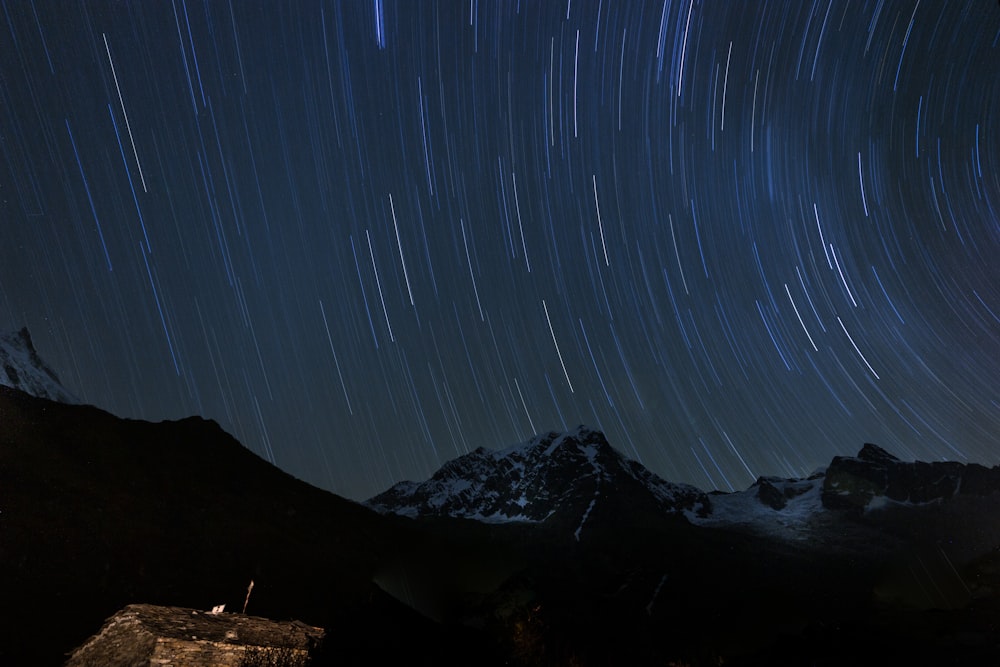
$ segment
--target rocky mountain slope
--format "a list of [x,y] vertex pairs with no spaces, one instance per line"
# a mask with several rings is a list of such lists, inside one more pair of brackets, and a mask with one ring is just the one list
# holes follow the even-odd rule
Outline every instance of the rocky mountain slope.
[[654,508],[666,514],[687,513],[704,516],[711,510],[705,493],[691,486],[666,482],[636,462],[628,459],[608,444],[604,434],[582,426],[569,433],[550,432],[509,448],[495,451],[481,448],[447,463],[426,482],[402,482],[366,502],[379,512],[411,517],[428,516],[474,519],[487,522],[541,522],[558,513],[579,515],[577,539],[589,515],[604,497],[627,497],[635,504]]

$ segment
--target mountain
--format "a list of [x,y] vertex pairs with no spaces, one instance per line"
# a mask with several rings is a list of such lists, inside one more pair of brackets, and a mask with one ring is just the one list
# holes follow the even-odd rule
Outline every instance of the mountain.
[[[406,517],[430,530],[458,533],[480,526],[518,525],[530,531],[531,550],[523,569],[508,578],[487,600],[466,606],[464,622],[483,623],[509,612],[531,638],[529,650],[539,664],[579,658],[574,653],[552,653],[552,643],[574,646],[599,664],[623,661],[641,665],[670,655],[685,664],[983,664],[1000,661],[1000,467],[951,462],[903,462],[876,445],[866,444],[855,457],[835,457],[828,466],[804,478],[761,477],[744,492],[710,492],[666,482],[611,447],[601,433],[581,427],[570,433],[549,433],[501,451],[480,449],[447,463],[426,482],[402,482],[365,503],[382,513]],[[613,629],[615,653],[603,653]]]
[[541,522],[558,513],[580,517],[573,536],[578,540],[591,513],[608,499],[627,497],[634,511],[643,508],[666,514],[687,514],[706,517],[712,507],[706,494],[692,486],[666,482],[635,461],[629,459],[609,445],[603,433],[581,426],[569,433],[550,432],[509,448],[498,450],[481,448],[448,462],[428,480],[422,483],[402,482],[365,502],[378,512],[410,517],[427,516],[473,519],[488,522]]
[[823,505],[829,508],[851,510],[863,513],[869,513],[894,505],[941,505],[961,496],[986,497],[1000,492],[1000,467],[988,468],[978,464],[964,464],[956,462],[905,462],[873,444],[866,444],[856,457],[835,457],[826,473],[823,491]]
[[[489,523],[552,523],[556,516],[577,518],[573,535],[578,542],[593,511],[606,504],[628,505],[630,515],[640,511],[671,518],[682,517],[695,526],[721,528],[826,548],[848,548],[851,544],[869,542],[868,525],[878,525],[883,517],[891,515],[898,521],[907,508],[919,514],[921,507],[941,511],[957,498],[1000,498],[1000,469],[955,462],[904,462],[874,444],[865,444],[856,457],[835,456],[830,465],[805,478],[761,477],[744,492],[705,492],[692,486],[667,482],[609,445],[603,433],[581,426],[568,433],[550,432],[501,450],[479,449],[448,462],[424,482],[403,481],[364,503],[378,512],[412,518],[444,518],[469,519]],[[963,523],[979,524],[971,517]]]
[[78,401],[61,383],[56,374],[40,357],[34,347],[27,327],[16,332],[0,335],[0,385],[22,390],[32,395],[64,403],[77,403]]

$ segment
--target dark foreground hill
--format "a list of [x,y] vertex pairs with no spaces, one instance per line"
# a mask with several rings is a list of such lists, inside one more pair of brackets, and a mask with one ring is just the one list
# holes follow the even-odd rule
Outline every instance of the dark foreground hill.
[[550,665],[815,665],[1000,664],[1000,472],[979,466],[904,463],[871,445],[804,480],[763,478],[744,493],[717,494],[668,483],[621,455],[596,431],[549,434],[501,452],[480,451],[447,465],[430,482],[404,484],[372,501],[384,514],[306,485],[258,458],[212,423],[198,418],[156,424],[120,419],[92,407],[59,404],[0,386],[0,665],[57,665],[117,610],[131,603],[240,610],[250,579],[256,583],[246,612],[276,619],[295,618],[328,631],[319,664]]
[[295,618],[330,630],[330,648],[338,653],[342,664],[365,664],[413,652],[431,655],[463,641],[461,632],[448,632],[385,594],[372,580],[385,553],[400,552],[399,542],[412,543],[412,527],[381,517],[366,508],[298,481],[246,450],[213,422],[195,418],[157,424],[120,419],[93,407],[55,403],[0,386],[0,665],[61,665],[66,653],[99,629],[104,619],[131,602],[211,608],[222,603],[229,610],[241,610],[249,580],[256,581],[247,612],[278,619]]

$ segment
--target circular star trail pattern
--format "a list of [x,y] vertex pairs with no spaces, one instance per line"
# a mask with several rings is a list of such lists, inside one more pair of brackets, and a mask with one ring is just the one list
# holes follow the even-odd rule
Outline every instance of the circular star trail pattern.
[[497,447],[582,423],[604,430],[614,445],[670,480],[726,490],[745,487],[758,475],[803,475],[870,440],[905,458],[998,462],[1000,352],[999,8],[994,2],[727,2],[667,1],[254,3],[225,1],[53,2],[4,2],[0,41],[0,326],[29,326],[41,351],[80,398],[124,416],[163,420],[196,413],[217,420],[250,448],[298,477],[352,498],[363,499],[404,478],[423,479],[445,461],[479,446]]

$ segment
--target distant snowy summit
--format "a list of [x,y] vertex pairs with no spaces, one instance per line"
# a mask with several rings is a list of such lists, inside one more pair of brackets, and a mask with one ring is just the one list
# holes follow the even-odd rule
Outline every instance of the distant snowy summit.
[[710,509],[707,495],[695,487],[667,482],[610,446],[603,433],[582,426],[568,433],[550,432],[509,448],[498,450],[479,449],[448,462],[425,482],[402,482],[367,501],[367,505],[379,512],[411,517],[433,516],[472,519],[488,522],[541,522],[558,513],[580,515],[583,521],[597,507],[626,496],[633,503],[671,514],[706,515]]
[[79,403],[78,399],[62,385],[56,374],[40,357],[34,347],[28,329],[24,328],[16,332],[0,335],[0,386],[6,386],[23,391],[34,396],[64,403]]
[[602,523],[628,517],[675,516],[695,525],[766,535],[784,541],[813,542],[817,547],[841,541],[849,530],[860,541],[868,535],[845,525],[875,527],[883,523],[905,521],[917,533],[928,508],[956,507],[963,513],[973,506],[1000,504],[1000,468],[954,462],[904,462],[873,444],[865,444],[856,457],[834,457],[829,465],[804,478],[761,477],[745,491],[729,493],[703,491],[690,485],[669,483],[614,449],[601,433],[582,426],[569,433],[551,432],[502,450],[479,449],[448,462],[425,482],[402,482],[365,502],[380,513],[412,517],[448,517],[493,522],[553,523],[561,518],[577,540],[598,514]]

